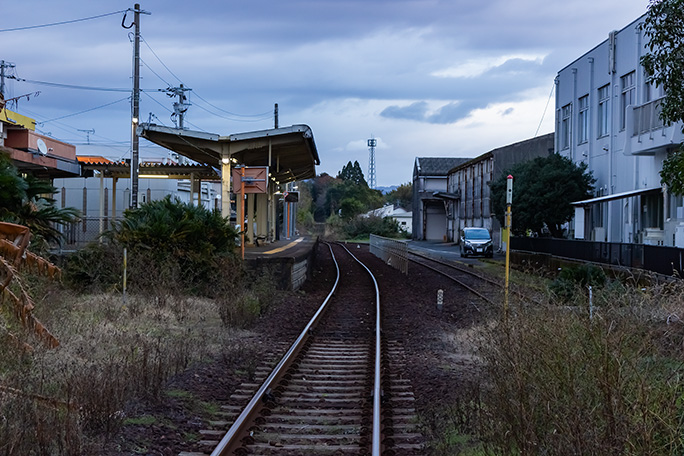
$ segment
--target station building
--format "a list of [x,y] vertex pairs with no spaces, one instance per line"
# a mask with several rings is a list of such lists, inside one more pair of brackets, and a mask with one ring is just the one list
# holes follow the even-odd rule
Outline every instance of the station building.
[[639,59],[647,53],[647,39],[639,26],[645,21],[643,15],[623,28],[609,33],[608,38],[560,70],[556,78],[555,145],[556,151],[578,163],[586,163],[596,179],[594,198],[575,202],[575,216],[570,228],[576,239],[613,242],[636,243],[684,247],[684,203],[681,196],[671,196],[661,184],[659,175],[664,158],[684,140],[680,124],[664,125],[659,116],[663,90],[648,83]]
[[447,176],[450,169],[459,164],[467,162],[471,158],[437,157],[416,157],[413,170],[412,233],[413,240],[447,241],[447,207],[443,198],[435,195],[440,192],[445,192],[447,188]]

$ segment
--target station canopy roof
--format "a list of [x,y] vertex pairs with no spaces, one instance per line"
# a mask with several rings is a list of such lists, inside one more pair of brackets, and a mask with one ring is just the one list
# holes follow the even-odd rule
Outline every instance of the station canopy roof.
[[[139,164],[139,178],[159,178],[188,179],[192,176],[199,180],[212,181],[216,181],[220,180],[220,176],[216,167],[198,164],[180,164],[168,161],[164,163],[154,162],[143,162]],[[84,172],[84,176],[91,177],[94,171],[101,173],[103,177],[124,178],[130,178],[130,165],[129,161],[112,161],[103,157],[77,156],[78,160]]]
[[[283,183],[315,177],[315,165],[321,165],[311,129],[306,125],[295,125],[287,127],[234,134],[226,136],[191,130],[171,128],[143,122],[138,128],[138,134],[147,140],[186,157],[198,163],[214,167],[220,166],[222,158],[233,158],[239,164],[247,166],[269,166],[269,171],[276,180]],[[269,163],[269,150],[271,159]]]

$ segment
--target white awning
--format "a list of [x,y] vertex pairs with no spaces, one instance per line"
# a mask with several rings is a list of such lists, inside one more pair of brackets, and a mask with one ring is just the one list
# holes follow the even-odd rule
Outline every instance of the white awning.
[[632,197],[649,193],[661,192],[663,187],[656,187],[654,188],[647,188],[612,194],[581,201],[572,202],[571,205],[576,206],[584,206],[610,201]]

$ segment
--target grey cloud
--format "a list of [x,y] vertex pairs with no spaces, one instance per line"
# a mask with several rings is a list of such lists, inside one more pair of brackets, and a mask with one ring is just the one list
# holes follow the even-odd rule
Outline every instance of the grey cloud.
[[452,102],[441,107],[435,112],[428,115],[428,106],[427,102],[423,101],[416,102],[404,107],[394,105],[386,108],[380,113],[381,117],[399,119],[412,120],[434,124],[447,124],[454,123],[465,118],[475,109],[485,107],[486,103],[471,100]]
[[516,58],[508,60],[502,64],[488,70],[484,75],[487,76],[492,76],[496,77],[534,73],[538,73],[543,66],[543,62],[541,61]]
[[383,117],[387,118],[400,119],[424,121],[428,110],[428,104],[424,101],[419,101],[404,107],[396,106],[396,105],[385,108],[380,114]]
[[482,107],[482,104],[474,101],[459,101],[461,102],[451,103],[441,107],[438,111],[430,116],[426,119],[429,123],[438,124],[445,124],[454,123],[465,118],[475,109]]

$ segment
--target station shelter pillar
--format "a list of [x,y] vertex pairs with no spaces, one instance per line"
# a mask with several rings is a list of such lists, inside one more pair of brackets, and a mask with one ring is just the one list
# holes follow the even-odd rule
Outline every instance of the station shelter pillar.
[[230,220],[231,212],[231,165],[229,156],[224,156],[221,161],[221,216]]
[[256,198],[256,235],[258,239],[262,242],[267,240],[268,230],[268,194],[266,193],[255,194]]
[[246,230],[247,241],[249,244],[253,244],[254,240],[255,209],[255,194],[251,193],[246,195],[247,219],[247,232]]

